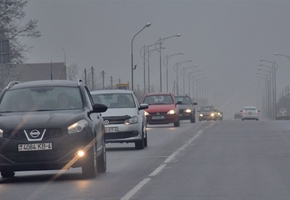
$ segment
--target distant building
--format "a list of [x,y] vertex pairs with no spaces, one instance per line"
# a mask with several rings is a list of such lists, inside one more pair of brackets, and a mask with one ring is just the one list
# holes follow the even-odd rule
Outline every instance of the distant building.
[[9,70],[7,70],[7,65],[5,69],[5,65],[3,71],[3,64],[0,70],[1,77],[1,85],[5,87],[9,82],[14,81],[18,81],[22,82],[26,81],[39,80],[61,79],[67,79],[67,75],[65,63],[64,62],[61,62],[57,63],[37,63],[17,64],[9,65]]

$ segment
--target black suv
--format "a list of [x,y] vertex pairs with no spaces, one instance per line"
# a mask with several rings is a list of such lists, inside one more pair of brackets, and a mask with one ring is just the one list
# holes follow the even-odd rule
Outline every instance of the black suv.
[[195,105],[197,105],[197,103],[192,101],[192,100],[189,96],[185,95],[175,95],[175,98],[177,102],[179,102],[178,106],[179,110],[179,119],[182,120],[190,120],[191,123],[195,123],[196,121],[196,116],[195,118],[196,113],[195,109]]
[[91,178],[95,177],[97,172],[100,173],[105,172],[107,167],[106,160],[106,152],[104,136],[104,127],[103,120],[100,113],[106,111],[107,107],[102,104],[94,104],[92,98],[88,89],[81,80],[77,81],[59,80],[41,80],[43,81],[17,82],[12,82],[4,89],[0,95],[0,169],[2,177],[6,178],[15,176],[15,171],[44,170],[50,170],[67,169],[77,167],[81,167],[84,178]]

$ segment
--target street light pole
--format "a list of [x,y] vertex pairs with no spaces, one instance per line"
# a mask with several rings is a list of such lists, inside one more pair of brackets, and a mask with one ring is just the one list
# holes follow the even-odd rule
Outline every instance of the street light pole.
[[[160,63],[160,92],[162,92],[162,64],[161,51],[163,42],[167,39],[174,37],[179,37],[182,35],[180,34],[175,34],[177,35],[169,36],[170,37],[161,38],[158,40],[157,41],[155,46],[157,51],[159,51]],[[157,48],[157,43],[159,46],[159,48]]]
[[147,27],[149,27],[151,24],[149,21],[144,27],[133,36],[131,43],[131,83],[132,91],[134,90],[133,75],[134,66],[133,65],[133,42],[135,37],[143,30]]
[[198,66],[193,65],[195,66],[183,67],[182,70],[181,69],[180,73],[183,77],[183,93],[185,96],[185,70],[191,68],[196,67]]
[[188,61],[178,62],[176,63],[173,68],[176,73],[176,77],[177,75],[176,80],[176,94],[179,95],[179,91],[178,80],[178,69],[181,64],[189,62],[192,62],[192,60],[186,60]]
[[[189,83],[188,86],[189,96],[191,96],[191,83],[193,83],[193,88],[192,90],[193,92],[192,91],[193,95],[192,99],[194,96],[194,76],[192,76],[190,75],[197,72],[201,72],[201,70],[195,70],[197,71],[192,71],[187,74],[187,78]],[[191,81],[191,78],[193,78],[193,81]]]
[[[277,103],[276,96],[276,71],[278,68],[278,66],[276,62],[275,61],[261,60],[259,61],[269,62],[267,63],[272,63],[272,66],[267,66],[272,68],[273,85],[272,83],[273,91],[273,117],[275,121],[277,113],[276,110],[276,101]],[[260,66],[264,66],[266,65],[262,65]]]
[[164,58],[163,62],[166,67],[166,91],[167,93],[169,89],[168,88],[168,64],[169,60],[172,56],[179,55],[183,55],[183,52],[178,53],[174,54],[168,56],[167,54],[165,58]]

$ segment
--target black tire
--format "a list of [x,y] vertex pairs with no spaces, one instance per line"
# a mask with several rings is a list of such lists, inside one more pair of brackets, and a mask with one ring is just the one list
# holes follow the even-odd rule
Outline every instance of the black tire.
[[1,172],[1,176],[4,178],[11,178],[15,176],[15,175],[14,171],[8,170],[2,170]]
[[142,131],[142,136],[140,141],[135,142],[135,148],[139,150],[144,149],[145,145],[144,136],[143,129]]
[[195,123],[196,122],[195,118],[195,114],[194,116],[193,114],[190,120],[191,123]]
[[144,147],[147,147],[148,145],[148,134],[146,126],[144,127],[145,131],[145,134],[143,134],[147,137],[144,138]]
[[97,162],[96,158],[95,147],[93,146],[90,151],[93,151],[91,152],[87,151],[87,157],[82,167],[82,173],[84,178],[86,179],[95,178],[97,173]]
[[174,122],[174,127],[179,127],[180,125],[180,120],[178,118],[178,121]]
[[97,173],[102,173],[106,172],[107,168],[106,150],[106,145],[104,137],[103,136],[102,148],[102,152],[97,158]]

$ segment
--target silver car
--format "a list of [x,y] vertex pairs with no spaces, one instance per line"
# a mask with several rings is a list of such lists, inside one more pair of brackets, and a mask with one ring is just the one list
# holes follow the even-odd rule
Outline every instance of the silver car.
[[91,94],[95,103],[100,103],[105,104],[108,108],[106,112],[102,113],[102,116],[104,120],[105,128],[105,139],[106,143],[135,143],[135,149],[142,149],[147,146],[147,131],[146,129],[147,125],[144,110],[148,108],[148,104],[139,104],[139,102],[133,91],[129,90],[122,90],[114,89],[112,90],[101,90],[91,91]]
[[241,111],[241,119],[244,120],[257,120],[258,122],[259,118],[259,112],[260,112],[256,107],[252,106],[247,106],[242,110]]

